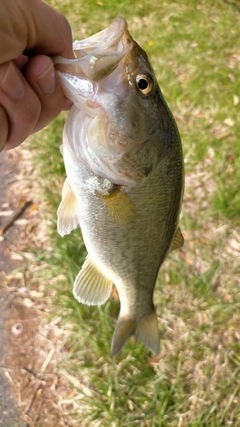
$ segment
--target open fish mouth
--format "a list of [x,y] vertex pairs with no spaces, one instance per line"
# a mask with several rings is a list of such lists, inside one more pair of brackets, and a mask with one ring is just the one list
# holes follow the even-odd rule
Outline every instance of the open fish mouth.
[[124,18],[118,17],[112,24],[105,29],[83,40],[76,40],[73,44],[73,49],[76,59],[74,60],[70,60],[60,57],[55,57],[54,60],[56,67],[60,72],[66,73],[76,77],[85,78],[94,82],[96,82],[110,75],[118,65],[121,60],[130,50],[132,48],[133,42],[132,38],[127,28],[127,24]]

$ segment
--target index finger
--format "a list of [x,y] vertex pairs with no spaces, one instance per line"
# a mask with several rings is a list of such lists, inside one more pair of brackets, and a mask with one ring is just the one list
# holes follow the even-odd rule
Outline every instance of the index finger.
[[48,55],[59,55],[71,58],[73,57],[72,46],[72,41],[71,30],[68,22],[65,17],[42,1],[40,0],[1,0],[0,5],[0,41],[1,63],[7,62],[20,56],[24,51],[28,51],[30,56],[41,53]]
[[32,22],[29,23],[29,28],[34,21],[35,30],[31,36],[33,37],[28,37],[26,50],[31,50],[34,54],[57,55],[72,58],[74,57],[72,49],[72,37],[70,25],[64,16],[43,2],[38,0],[24,0],[31,5],[31,18]]

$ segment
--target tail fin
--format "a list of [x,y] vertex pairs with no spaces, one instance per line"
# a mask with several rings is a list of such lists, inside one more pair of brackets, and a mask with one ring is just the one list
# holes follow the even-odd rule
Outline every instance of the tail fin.
[[159,353],[160,347],[160,338],[157,319],[155,309],[151,314],[139,320],[137,320],[130,318],[119,317],[113,337],[111,351],[113,356],[117,355],[120,351],[130,335],[133,335],[139,340],[151,351],[156,354]]

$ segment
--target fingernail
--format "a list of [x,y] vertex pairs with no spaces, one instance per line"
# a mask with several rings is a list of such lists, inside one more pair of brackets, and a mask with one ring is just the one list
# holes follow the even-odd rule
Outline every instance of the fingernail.
[[25,88],[21,77],[15,66],[12,62],[10,62],[4,77],[0,85],[3,92],[10,98],[14,100],[18,100],[20,99],[24,96],[25,92]]
[[53,94],[56,88],[56,83],[55,70],[53,64],[51,64],[47,70],[39,77],[37,79],[38,85],[42,92],[46,94]]

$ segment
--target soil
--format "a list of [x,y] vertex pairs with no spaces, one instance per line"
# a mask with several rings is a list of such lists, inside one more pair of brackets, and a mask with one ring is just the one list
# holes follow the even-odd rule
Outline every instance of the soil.
[[46,314],[49,310],[44,302],[37,304],[31,296],[29,285],[26,281],[29,276],[27,272],[31,269],[32,254],[28,252],[30,245],[41,246],[44,233],[44,225],[40,218],[40,209],[41,203],[34,186],[34,172],[32,168],[30,153],[20,147],[12,151],[0,153],[0,308],[0,426],[9,427],[51,427],[70,426],[74,425],[67,413],[62,410],[62,404],[73,391],[58,371],[58,366],[65,355],[68,333],[60,328],[58,319],[52,320]]

